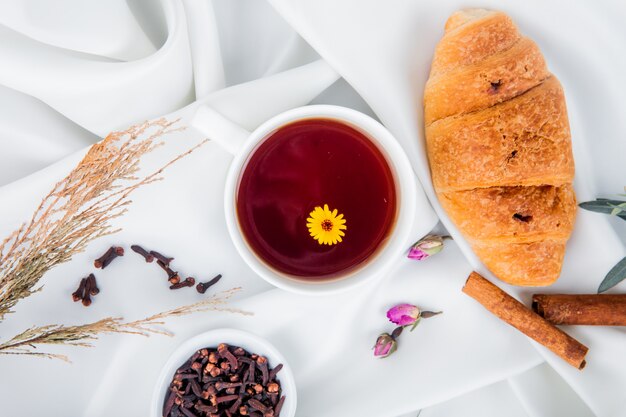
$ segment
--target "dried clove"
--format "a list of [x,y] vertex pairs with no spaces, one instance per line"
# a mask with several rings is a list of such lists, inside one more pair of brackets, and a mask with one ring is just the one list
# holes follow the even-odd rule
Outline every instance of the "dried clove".
[[88,307],[91,305],[91,299],[89,295],[87,295],[82,298],[82,302],[83,306]]
[[89,294],[92,296],[98,295],[100,291],[97,285],[95,276],[92,272],[87,278],[87,283],[89,283]]
[[84,290],[87,282],[87,278],[82,278],[78,287],[76,291],[72,293],[72,298],[74,302],[76,302],[83,299],[84,295]]
[[178,380],[189,379],[193,379],[197,378],[197,374],[193,373],[180,373],[176,375],[175,376],[174,378]]
[[88,306],[92,303],[91,296],[96,296],[99,292],[99,288],[97,287],[95,275],[91,273],[88,277],[82,278],[78,287],[77,290],[72,293],[72,298],[74,302],[81,301],[84,306]]
[[277,417],[279,416],[281,410],[285,400],[285,396],[283,395],[278,402],[278,403],[274,408],[274,415]]
[[219,391],[223,389],[232,388],[234,388],[242,386],[242,383],[235,383],[229,382],[217,381],[214,386],[215,386],[215,389]]
[[190,417],[198,417],[197,415],[187,408],[183,407],[179,409],[185,416]]
[[[247,353],[244,349],[240,347],[237,347],[233,349],[232,353],[236,356],[241,356],[247,354]],[[219,275],[220,277],[222,276],[220,275]]]
[[147,263],[149,263],[153,262],[154,258],[154,256],[142,247],[138,245],[134,244],[136,245],[131,245],[131,250],[132,250],[140,255],[144,258]]
[[163,413],[164,416],[168,416],[174,405],[174,400],[176,399],[176,395],[174,392],[170,392],[167,398],[164,406]]
[[[185,410],[198,416],[207,417],[223,416],[278,417],[284,401],[279,380],[274,379],[283,366],[281,365],[271,369],[266,357],[247,352],[239,347],[221,344],[214,348],[206,348],[196,351],[175,373],[170,386],[170,392],[163,403],[163,417],[191,416]],[[266,376],[262,370],[266,369]],[[268,378],[270,382],[263,382]]]
[[104,269],[116,258],[124,255],[124,250],[122,247],[112,246],[100,257],[94,261],[94,267]]
[[275,406],[277,404],[278,400],[278,392],[268,392],[267,395],[269,399],[272,406]]
[[271,381],[275,379],[277,373],[283,368],[283,364],[280,364],[275,367],[269,372],[269,380]]
[[88,278],[86,278],[86,283],[84,289],[84,291],[82,300],[82,304],[86,307],[90,306],[92,301],[90,296],[91,292],[92,281]]
[[[200,402],[197,402],[194,407],[197,410],[202,413],[208,414],[211,413],[217,413],[218,409],[217,406],[209,405],[204,404]],[[163,415],[166,416],[165,409]]]
[[196,379],[191,379],[188,385],[189,386],[191,387],[191,391],[198,397],[203,397],[203,393],[202,389]]
[[238,395],[226,395],[224,396],[216,397],[216,403],[219,404],[223,402],[227,402],[236,400],[238,397]]
[[249,366],[249,371],[246,380],[246,382],[250,382],[254,380],[254,378],[256,367],[256,362],[252,361],[251,360],[251,364]]
[[243,400],[243,398],[244,397],[240,396],[238,398],[231,406],[228,410],[231,413],[236,413],[239,408]]
[[204,294],[208,288],[209,288],[215,284],[222,278],[222,274],[219,274],[210,280],[204,283],[199,283],[196,287],[197,291],[202,294]]
[[177,271],[172,270],[169,266],[169,264],[165,264],[162,260],[157,260],[157,264],[167,273],[170,284],[175,285],[180,283],[180,276]]
[[170,266],[168,265],[175,259],[172,257],[167,257],[156,251],[150,251],[149,253],[155,258],[159,261],[166,266]]
[[175,417],[182,417],[182,413],[181,413],[179,405],[175,405],[172,409],[170,415],[170,416]]
[[154,250],[148,251],[138,245],[132,245],[131,249],[140,254],[146,259],[146,262],[150,262],[154,259],[157,259],[156,263],[166,272],[170,285],[170,289],[174,290],[195,285],[198,292],[203,293],[210,287],[218,282],[222,278],[221,274],[206,282],[196,284],[195,278],[189,277],[182,281],[179,273],[171,268],[171,262],[175,259],[172,257],[168,257]]
[[220,344],[217,349],[220,357],[227,359],[228,362],[230,366],[233,370],[236,370],[238,366],[238,362],[236,357],[230,352],[226,344]]
[[195,283],[195,279],[191,277],[187,277],[184,281],[173,284],[169,287],[172,290],[179,289],[185,287],[190,287],[194,285]]
[[265,357],[259,356],[256,361],[257,364],[260,370],[261,370],[263,386],[264,385],[268,384],[269,378],[267,359]]
[[264,404],[259,401],[255,399],[251,399],[248,401],[248,405],[254,409],[255,409],[263,413],[265,413],[266,412],[268,408]]

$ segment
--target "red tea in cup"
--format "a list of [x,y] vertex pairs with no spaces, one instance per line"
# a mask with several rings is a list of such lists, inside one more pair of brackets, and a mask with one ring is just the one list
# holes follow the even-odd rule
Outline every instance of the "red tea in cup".
[[389,236],[396,218],[396,186],[393,173],[385,156],[367,135],[360,130],[339,120],[326,118],[310,118],[296,121],[280,127],[268,135],[250,155],[240,177],[236,198],[237,217],[244,238],[260,259],[272,268],[289,276],[305,280],[326,280],[342,276],[362,265],[375,254]]

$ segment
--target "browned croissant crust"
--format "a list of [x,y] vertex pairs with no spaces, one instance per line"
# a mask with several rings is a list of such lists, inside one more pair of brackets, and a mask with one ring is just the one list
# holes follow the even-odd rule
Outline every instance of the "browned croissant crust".
[[572,186],[574,167],[568,118],[563,91],[559,81],[548,70],[540,50],[533,41],[520,35],[512,20],[504,13],[479,9],[457,11],[447,21],[444,36],[436,48],[430,75],[424,94],[425,131],[432,178],[439,200],[451,219],[468,240],[475,252],[492,272],[505,282],[518,285],[540,286],[552,284],[559,276],[567,240],[572,232],[576,210],[576,201]]

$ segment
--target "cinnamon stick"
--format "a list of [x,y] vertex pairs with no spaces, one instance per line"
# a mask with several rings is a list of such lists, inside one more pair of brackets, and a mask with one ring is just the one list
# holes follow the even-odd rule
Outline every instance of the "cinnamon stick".
[[582,370],[586,364],[584,359],[588,348],[556,327],[546,320],[526,307],[517,300],[475,272],[471,272],[462,291],[475,299],[496,316],[534,340],[543,345],[562,358],[571,365]]
[[556,294],[534,294],[532,304],[532,309],[551,323],[559,325],[583,325],[616,326],[626,326],[626,294],[613,295],[605,294],[584,294],[578,295]]

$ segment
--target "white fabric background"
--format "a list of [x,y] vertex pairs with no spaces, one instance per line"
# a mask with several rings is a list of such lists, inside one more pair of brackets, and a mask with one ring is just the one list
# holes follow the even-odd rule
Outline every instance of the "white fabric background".
[[[418,264],[399,257],[397,268],[378,284],[344,295],[311,299],[273,290],[243,265],[227,239],[220,199],[229,158],[212,142],[167,173],[165,182],[137,192],[132,209],[120,222],[124,232],[91,245],[87,252],[46,275],[44,291],[21,302],[16,313],[1,324],[3,338],[33,324],[77,323],[114,314],[134,318],[193,301],[200,296],[190,292],[173,295],[164,289],[158,274],[131,256],[98,275],[102,293],[88,310],[66,300],[94,256],[110,243],[144,243],[176,255],[177,263],[190,271],[222,272],[229,285],[244,285],[240,306],[256,313],[252,319],[206,313],[168,323],[176,338],[103,337],[93,349],[59,349],[73,358],[73,365],[29,358],[0,357],[2,415],[145,415],[159,367],[179,342],[203,330],[223,326],[241,327],[265,335],[281,349],[294,369],[299,391],[298,416],[396,416],[403,414],[429,416],[491,415],[532,416],[625,416],[626,369],[622,359],[626,349],[623,329],[574,329],[570,332],[591,347],[588,369],[581,375],[490,316],[459,290],[475,261],[465,248],[450,244],[441,255]],[[5,235],[28,216],[42,194],[74,165],[87,147],[112,130],[172,112],[188,121],[199,99],[249,129],[282,110],[311,102],[346,105],[381,119],[404,145],[427,192],[429,188],[419,143],[419,98],[430,55],[447,15],[465,3],[447,2],[358,1],[161,0],[56,0],[14,0],[0,3],[0,194],[0,234]],[[626,180],[623,107],[618,97],[625,95],[624,8],[609,0],[592,9],[584,2],[528,1],[521,5],[483,1],[479,5],[504,8],[513,14],[523,30],[535,37],[566,88],[578,163],[577,190],[582,199],[619,192]],[[558,281],[557,291],[593,291],[609,266],[625,252],[605,218],[582,212],[563,275],[581,279]],[[400,300],[446,311],[443,316],[425,322],[416,332],[402,337],[400,351],[384,361],[374,360],[369,349],[379,331],[391,328],[383,312]],[[168,139],[167,146],[146,158],[145,168],[155,167],[201,138],[190,129]],[[438,220],[429,205],[421,199],[413,235],[415,240],[435,226]],[[32,398],[33,375],[37,375],[37,400]],[[585,59],[575,58],[576,47],[585,51]],[[592,35],[583,32],[593,27],[593,45],[584,44]],[[557,10],[566,23],[554,23]],[[611,223],[624,236],[623,224]],[[531,291],[517,293],[526,300]]]

